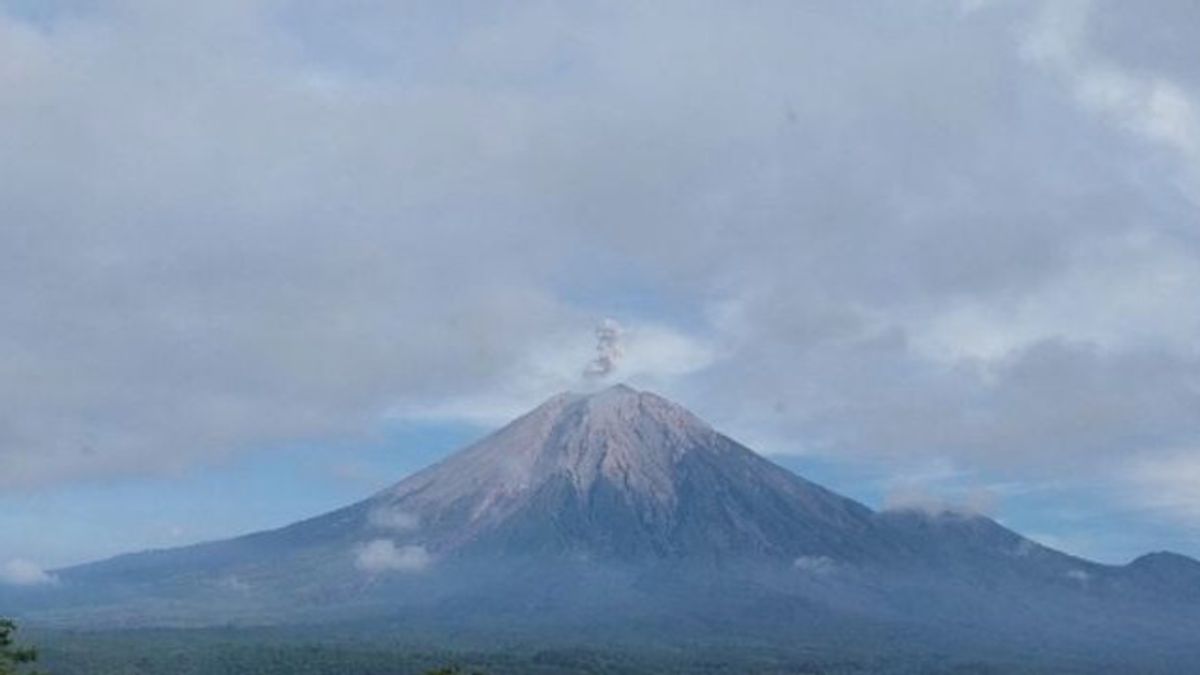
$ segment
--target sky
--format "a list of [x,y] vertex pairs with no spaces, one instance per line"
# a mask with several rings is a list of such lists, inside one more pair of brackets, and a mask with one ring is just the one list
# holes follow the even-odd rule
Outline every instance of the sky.
[[1054,547],[1116,564],[1162,548],[1200,556],[1200,4],[1189,2],[926,0],[869,2],[530,2],[295,0],[0,0],[0,577],[35,582],[43,570],[127,551],[182,544],[285,524],[372,494],[558,392],[620,381],[664,394],[781,464],[877,508],[918,505],[979,511]]

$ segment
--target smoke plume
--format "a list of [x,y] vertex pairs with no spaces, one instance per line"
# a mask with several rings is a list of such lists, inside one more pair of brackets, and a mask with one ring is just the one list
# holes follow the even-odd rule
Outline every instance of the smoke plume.
[[623,353],[621,341],[623,333],[622,328],[618,322],[611,318],[607,318],[594,329],[597,341],[595,357],[584,370],[585,377],[597,379],[606,377],[614,372],[617,368]]

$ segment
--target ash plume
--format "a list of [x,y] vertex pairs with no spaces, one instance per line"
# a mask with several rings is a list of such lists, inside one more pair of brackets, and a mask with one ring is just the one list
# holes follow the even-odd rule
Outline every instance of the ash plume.
[[623,329],[615,319],[607,318],[596,327],[595,332],[597,341],[595,358],[586,366],[583,373],[585,377],[593,379],[603,378],[615,372],[623,355],[622,341]]

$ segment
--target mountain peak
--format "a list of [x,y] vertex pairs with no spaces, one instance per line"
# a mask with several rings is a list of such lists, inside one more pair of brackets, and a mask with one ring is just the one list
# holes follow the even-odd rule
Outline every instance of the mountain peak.
[[522,505],[546,485],[558,481],[570,483],[577,492],[586,493],[597,480],[605,479],[659,503],[673,500],[672,475],[675,464],[685,452],[712,446],[717,433],[686,409],[659,396],[620,384],[588,394],[565,392],[548,399],[532,411],[440,463],[418,473],[380,495],[384,500],[411,502],[419,511],[442,509],[454,503],[474,503],[473,512],[477,518],[499,518]]
[[788,555],[816,551],[825,555],[850,548],[869,524],[870,510],[796,477],[721,434],[680,405],[655,394],[619,384],[588,393],[561,392],[489,436],[372,498],[370,508],[403,513],[402,522],[416,524],[404,533],[403,542],[423,545],[439,555],[471,548],[528,552],[548,549],[585,551],[602,555]]
[[582,391],[564,391],[549,398],[532,410],[535,412],[543,408],[561,408],[567,405],[580,404],[591,407],[634,406],[641,400],[653,400],[682,410],[681,406],[653,393],[636,389],[624,383],[618,383],[601,388]]
[[617,383],[599,390],[591,393],[588,397],[611,397],[634,396],[643,393],[624,383]]
[[1187,570],[1193,573],[1200,574],[1200,561],[1184,555],[1168,551],[1157,551],[1140,556],[1131,562],[1127,567],[1146,569],[1160,569]]
[[[566,421],[573,414],[578,415],[577,423],[594,431],[604,428],[614,429],[640,424],[658,424],[680,433],[690,430],[694,432],[711,432],[709,425],[682,406],[651,392],[640,391],[624,384],[617,384],[592,393],[573,396],[567,393],[565,400],[555,396],[547,403],[560,410]],[[653,447],[646,447],[649,452]]]
[[622,383],[610,386],[599,390],[577,395],[577,400],[585,401],[591,406],[604,406],[633,405],[644,393]]

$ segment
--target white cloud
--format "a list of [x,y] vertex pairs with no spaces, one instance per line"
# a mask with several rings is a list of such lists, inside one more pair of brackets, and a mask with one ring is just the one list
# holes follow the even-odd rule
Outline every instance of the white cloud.
[[948,495],[937,492],[918,483],[903,482],[892,487],[885,496],[884,509],[896,511],[917,511],[930,515],[952,514],[966,516],[990,516],[996,514],[998,497],[995,491],[982,487],[978,487]]
[[666,384],[675,378],[701,372],[719,358],[713,347],[704,338],[682,332],[667,326],[651,323],[640,323],[632,326],[625,334],[625,353],[621,370],[630,382]]
[[400,508],[391,505],[374,508],[368,514],[368,523],[375,528],[402,533],[409,532],[419,529],[420,525],[419,517]]
[[56,578],[49,574],[35,563],[22,559],[11,559],[0,566],[0,583],[13,586],[34,586],[47,585],[56,583]]
[[[602,382],[581,371],[581,366],[594,356],[592,335],[581,325],[578,329],[566,331],[537,341],[526,357],[513,364],[494,382],[459,395],[414,400],[393,406],[388,414],[395,419],[437,420],[466,422],[486,427],[503,424],[522,414],[552,395],[565,391],[586,391],[612,383],[607,380]],[[717,357],[714,348],[703,338],[652,322],[628,320],[622,323],[620,370],[609,379],[661,391],[667,390],[676,379],[704,371]]]
[[1079,583],[1085,585],[1091,580],[1091,576],[1087,571],[1075,569],[1066,572],[1066,576],[1070,579]]
[[1079,247],[1065,263],[1063,272],[1036,293],[998,301],[962,301],[938,307],[932,315],[916,315],[905,326],[915,349],[931,360],[946,362],[967,359],[994,361],[1044,340],[1062,339],[1089,343],[1108,350],[1134,349],[1147,345],[1164,345],[1187,354],[1197,348],[1195,336],[1200,334],[1200,314],[1179,310],[1200,294],[1200,259],[1167,237],[1142,232],[1104,238]]
[[1200,451],[1192,450],[1187,452],[1177,452],[1160,457],[1156,456],[1136,459],[1127,464],[1126,473],[1131,479],[1133,491],[1129,497],[1136,503],[1194,524],[1200,524]]
[[356,551],[355,564],[360,570],[370,573],[384,573],[388,572],[413,573],[424,571],[432,564],[433,558],[422,545],[406,545],[398,548],[393,540],[385,539],[377,539],[361,545]]
[[816,576],[825,576],[832,573],[836,570],[837,564],[833,559],[826,556],[799,556],[793,562],[793,566],[797,569],[809,574]]
[[[598,318],[613,315],[624,326],[620,378],[690,403],[717,424],[789,441],[813,454],[1014,472],[1016,479],[1092,475],[1128,455],[1163,460],[1195,438],[1200,252],[1194,237],[1198,72],[1191,52],[1163,67],[1158,33],[1139,29],[1096,41],[1097,22],[1162,21],[1160,14],[1098,3],[898,3],[867,13],[848,3],[767,2],[753,10],[716,3],[615,3],[599,14],[571,4],[412,22],[414,11],[441,18],[445,3],[333,5],[273,2],[167,3],[133,0],[95,3],[32,22],[0,9],[0,326],[0,486],[9,489],[142,473],[179,471],[241,451],[366,432],[388,415],[501,423],[557,391],[579,387]],[[1139,40],[1151,61],[1136,63],[1124,48]]]
[[1175,153],[1184,165],[1184,173],[1192,199],[1200,202],[1200,112],[1195,95],[1184,86],[1162,74],[1140,69],[1126,68],[1094,52],[1089,41],[1089,29],[1097,9],[1096,3],[1081,0],[1044,2],[1041,11],[1031,27],[1024,43],[1025,52],[1031,60],[1061,77],[1082,106],[1130,132]]

